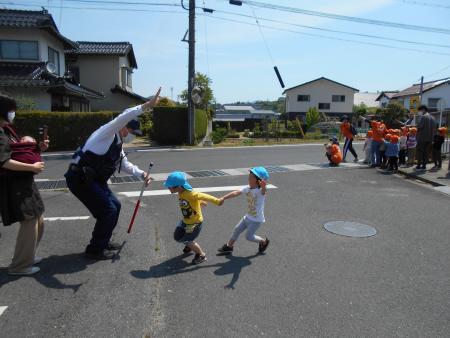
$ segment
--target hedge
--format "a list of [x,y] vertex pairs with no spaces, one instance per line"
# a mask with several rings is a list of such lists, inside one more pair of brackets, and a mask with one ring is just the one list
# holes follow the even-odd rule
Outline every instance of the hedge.
[[[187,107],[155,107],[153,111],[153,124],[152,139],[160,144],[165,144],[176,145],[188,143],[188,111]],[[208,120],[206,112],[202,110],[196,110],[195,115],[195,136],[196,142],[199,142],[206,136]]]
[[39,132],[39,128],[44,125],[48,125],[48,132],[50,140],[50,146],[49,151],[75,150],[78,146],[82,145],[91,134],[102,125],[112,120],[118,114],[114,112],[57,112],[38,111],[24,112],[18,111],[14,123],[20,135],[28,135],[40,140]]

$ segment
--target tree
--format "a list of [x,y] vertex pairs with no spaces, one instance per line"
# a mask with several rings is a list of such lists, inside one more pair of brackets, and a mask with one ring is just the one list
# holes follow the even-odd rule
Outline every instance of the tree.
[[[199,107],[206,110],[209,106],[214,104],[215,100],[211,86],[212,81],[207,75],[197,72],[195,76],[194,82],[194,86],[200,89],[202,99],[198,106]],[[188,93],[187,89],[183,90],[179,97],[185,105],[188,103]]]
[[306,122],[308,130],[311,126],[312,126],[320,121],[320,112],[314,107],[310,107],[306,114]]
[[396,120],[400,120],[404,118],[408,114],[408,110],[403,107],[403,105],[398,102],[393,101],[388,104],[385,108],[381,108],[376,112],[381,114],[383,120],[388,128],[398,127]]
[[169,107],[175,107],[176,105],[177,104],[166,97],[163,97],[159,100],[158,105],[158,106]]

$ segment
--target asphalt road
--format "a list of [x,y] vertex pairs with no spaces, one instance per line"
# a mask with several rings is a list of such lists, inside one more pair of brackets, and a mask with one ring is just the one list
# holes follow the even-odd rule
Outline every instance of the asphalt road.
[[[129,161],[140,166],[142,168],[147,168],[151,160],[156,164],[152,172],[159,173],[165,173],[177,170],[189,171],[193,170],[214,169],[222,169],[246,167],[261,165],[273,165],[307,163],[319,163],[324,162],[324,148],[322,144],[305,144],[303,145],[275,146],[271,147],[257,147],[225,148],[216,149],[211,148],[177,149],[168,150],[166,149],[149,149],[142,151],[136,151],[133,149],[126,150]],[[70,161],[66,153],[64,160],[59,156],[54,156],[50,153],[45,157],[47,169],[37,178],[62,179]],[[361,159],[363,159],[362,144],[356,144],[355,148]],[[352,156],[349,152],[348,157],[349,162],[353,160]]]
[[[448,218],[448,197],[426,187],[368,169],[337,169],[272,174],[271,182],[278,188],[269,190],[266,205],[267,221],[259,231],[272,240],[266,255],[256,255],[257,247],[241,237],[232,256],[215,256],[216,251],[229,237],[233,228],[245,211],[245,198],[229,200],[223,207],[208,205],[205,211],[205,226],[198,240],[208,253],[208,261],[198,267],[190,265],[191,256],[181,256],[182,246],[172,240],[173,229],[180,216],[176,195],[145,197],[132,234],[127,236],[126,229],[136,199],[118,194],[123,206],[115,239],[125,243],[119,257],[113,261],[93,262],[85,259],[82,253],[91,233],[93,220],[49,221],[39,253],[44,259],[41,273],[33,277],[19,278],[6,275],[18,227],[1,228],[0,244],[0,306],[8,306],[0,317],[1,337],[343,337],[447,337],[450,330],[450,273],[448,262],[450,254],[450,230]],[[306,147],[297,149],[268,149],[260,153],[257,149],[244,152],[240,150],[152,153],[162,172],[170,171],[169,163],[172,156],[174,167],[181,170],[246,167],[259,163],[274,165],[321,161],[321,155]],[[90,215],[80,203],[67,192],[43,192],[48,217]],[[322,224],[332,220],[356,221],[376,227],[377,236],[362,239],[337,236],[324,230]],[[246,184],[245,176],[192,179],[193,187],[214,187]],[[114,192],[139,191],[139,184],[113,185]],[[151,190],[163,189],[162,182],[154,182]],[[144,154],[137,154],[133,161],[147,160]],[[55,162],[48,161],[49,172]]]

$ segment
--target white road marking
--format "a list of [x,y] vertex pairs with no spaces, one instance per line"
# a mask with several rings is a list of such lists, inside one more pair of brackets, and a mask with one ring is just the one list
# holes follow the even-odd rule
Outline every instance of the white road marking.
[[8,307],[9,306],[0,306],[0,316],[3,314]]
[[57,221],[65,221],[82,220],[86,220],[90,218],[90,216],[74,216],[70,217],[52,217],[44,218],[44,221],[50,221],[48,222]]
[[[209,147],[187,148],[171,148],[149,149],[139,149],[135,152],[164,152],[197,151],[225,150],[246,149],[251,150],[251,149],[277,148],[296,147],[319,146],[323,147],[323,143],[304,143],[302,144],[289,144],[267,145],[244,146],[230,147]],[[365,143],[359,142],[354,142],[353,145],[360,145]]]
[[437,186],[439,187],[434,187],[433,189],[450,196],[450,187],[448,186]]
[[[194,188],[194,191],[207,193],[208,192],[217,192],[230,191],[239,190],[246,186],[226,186],[210,187],[206,187]],[[165,190],[159,190],[145,191],[143,195],[144,196],[158,196],[169,195],[171,194],[169,190],[167,189],[163,189]],[[139,197],[140,193],[140,191],[131,191],[129,192],[119,192],[118,194],[128,197]],[[268,186],[267,184],[267,189],[277,189],[277,187],[273,185],[269,184]]]
[[312,170],[323,169],[323,167],[319,167],[306,164],[296,164],[292,165],[287,165],[281,166],[295,171],[305,171]]

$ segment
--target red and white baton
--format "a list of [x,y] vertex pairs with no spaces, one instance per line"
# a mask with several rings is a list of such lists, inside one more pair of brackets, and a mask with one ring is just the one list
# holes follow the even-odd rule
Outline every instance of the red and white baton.
[[[139,198],[137,202],[128,228],[127,233],[130,233],[136,217],[138,210],[140,206],[141,200],[146,186],[145,179],[142,187]],[[149,169],[148,167],[147,175],[149,175],[152,168],[154,164],[153,162],[150,162]]]

